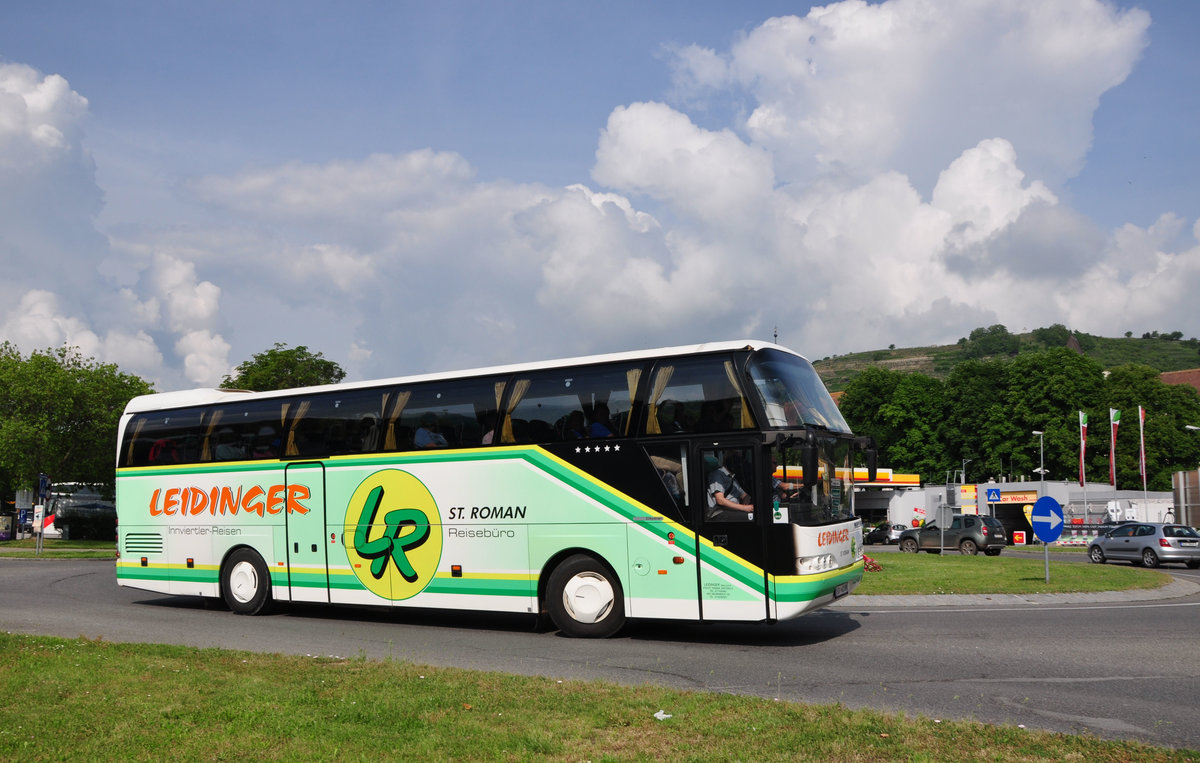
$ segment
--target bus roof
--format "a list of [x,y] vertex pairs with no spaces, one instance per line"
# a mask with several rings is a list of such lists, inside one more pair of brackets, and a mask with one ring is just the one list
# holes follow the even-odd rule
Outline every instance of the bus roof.
[[663,357],[688,355],[722,351],[774,349],[800,356],[792,350],[772,343],[752,340],[738,340],[707,343],[514,364],[335,384],[267,391],[258,393],[239,390],[204,388],[157,393],[135,397],[126,405],[125,414],[237,401],[251,395],[260,399],[339,390],[348,390],[461,378],[518,373],[528,371]]

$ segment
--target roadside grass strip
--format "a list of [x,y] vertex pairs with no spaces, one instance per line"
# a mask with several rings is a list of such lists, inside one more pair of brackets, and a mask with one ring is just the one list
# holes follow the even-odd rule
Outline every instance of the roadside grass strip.
[[0,633],[0,760],[343,760],[376,759],[481,761],[508,760],[860,761],[913,760],[1096,761],[1193,761],[1199,753],[1023,729],[847,709],[841,705],[810,705],[734,695],[425,667],[398,660],[377,661],[343,656],[298,657],[161,645],[136,645]]
[[867,571],[853,595],[1007,594],[1074,593],[1156,588],[1169,584],[1172,579],[1168,573],[1121,564],[1096,565],[1085,562],[1050,562],[1050,582],[1046,584],[1045,563],[1042,557],[1010,557],[966,556],[953,552],[944,552],[940,555],[896,553],[883,554],[873,557],[882,567],[882,572]]

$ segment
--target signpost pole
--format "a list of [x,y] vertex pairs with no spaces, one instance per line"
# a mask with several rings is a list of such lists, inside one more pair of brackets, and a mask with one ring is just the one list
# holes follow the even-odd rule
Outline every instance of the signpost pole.
[[1035,534],[1044,544],[1045,572],[1045,580],[1049,584],[1049,561],[1048,557],[1049,545],[1056,541],[1061,534],[1063,527],[1063,514],[1061,505],[1051,496],[1042,496],[1035,503],[1031,513],[1031,524]]

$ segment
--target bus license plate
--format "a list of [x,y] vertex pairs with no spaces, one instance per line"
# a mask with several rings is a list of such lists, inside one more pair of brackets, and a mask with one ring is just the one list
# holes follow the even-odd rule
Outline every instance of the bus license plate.
[[842,583],[835,587],[834,594],[835,600],[845,596],[848,592],[849,587],[848,583]]

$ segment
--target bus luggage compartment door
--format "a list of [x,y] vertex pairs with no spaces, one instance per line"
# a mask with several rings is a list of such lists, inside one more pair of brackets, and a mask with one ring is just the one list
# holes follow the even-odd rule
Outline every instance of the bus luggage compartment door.
[[295,486],[297,495],[307,496],[302,502],[308,512],[287,510],[287,580],[291,601],[329,603],[328,548],[330,541],[327,536],[325,501],[325,480],[324,465],[320,462],[288,463],[285,472],[285,483],[291,497]]

